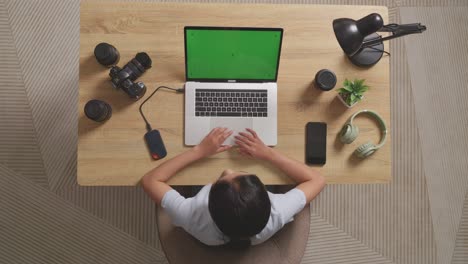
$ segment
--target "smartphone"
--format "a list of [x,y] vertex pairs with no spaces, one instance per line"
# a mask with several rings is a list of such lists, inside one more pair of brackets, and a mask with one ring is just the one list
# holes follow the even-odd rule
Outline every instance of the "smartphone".
[[327,124],[322,122],[309,122],[306,126],[306,163],[310,165],[324,165],[326,162],[326,150]]

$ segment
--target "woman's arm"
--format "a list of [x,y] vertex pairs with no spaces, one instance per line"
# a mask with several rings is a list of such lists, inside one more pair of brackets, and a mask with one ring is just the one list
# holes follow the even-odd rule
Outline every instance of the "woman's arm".
[[166,192],[172,189],[166,182],[178,172],[190,164],[198,160],[229,149],[231,146],[224,146],[220,145],[233,133],[226,128],[215,128],[204,138],[200,144],[191,149],[164,162],[144,175],[141,182],[144,189],[159,206]]
[[239,152],[243,155],[268,161],[269,162],[281,170],[298,184],[297,188],[303,191],[306,196],[307,203],[317,196],[324,187],[325,185],[325,180],[323,176],[315,170],[314,170],[303,163],[288,157],[273,149],[265,145],[253,130],[247,129],[248,133],[240,132],[240,136],[236,136],[236,142],[239,146]]

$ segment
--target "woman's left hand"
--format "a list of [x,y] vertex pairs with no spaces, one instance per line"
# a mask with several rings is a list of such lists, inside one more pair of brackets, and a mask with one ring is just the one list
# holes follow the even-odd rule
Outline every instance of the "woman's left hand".
[[194,150],[199,152],[202,157],[207,157],[227,150],[233,146],[229,145],[221,145],[228,137],[232,135],[233,131],[231,131],[227,128],[216,127],[201,141],[201,143],[194,147]]

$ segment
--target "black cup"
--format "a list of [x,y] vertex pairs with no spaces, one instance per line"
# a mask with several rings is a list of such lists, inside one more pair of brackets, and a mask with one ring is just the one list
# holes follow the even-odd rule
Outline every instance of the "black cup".
[[318,89],[322,90],[323,91],[328,91],[334,88],[337,82],[336,75],[331,71],[327,69],[323,69],[316,73],[315,78],[315,83]]
[[94,54],[96,58],[96,59],[100,64],[104,66],[109,67],[118,63],[120,58],[120,54],[119,53],[115,47],[107,43],[100,43],[95,47],[94,52]]
[[90,119],[97,122],[103,122],[107,120],[111,117],[112,113],[112,109],[110,105],[107,103],[103,101],[97,100],[91,100],[86,103],[84,110],[86,116]]

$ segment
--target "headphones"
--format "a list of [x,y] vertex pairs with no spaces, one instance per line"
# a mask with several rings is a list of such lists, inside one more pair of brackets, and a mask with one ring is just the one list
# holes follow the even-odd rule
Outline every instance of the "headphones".
[[372,117],[379,123],[382,134],[382,138],[378,145],[375,145],[370,142],[360,145],[354,152],[355,155],[360,158],[365,158],[371,155],[378,149],[382,147],[385,143],[387,133],[387,129],[384,120],[375,112],[368,110],[361,110],[352,115],[349,120],[344,125],[340,132],[339,137],[341,142],[345,144],[349,144],[353,142],[357,137],[359,133],[358,127],[352,124],[353,121],[356,116],[363,113],[369,114]]

